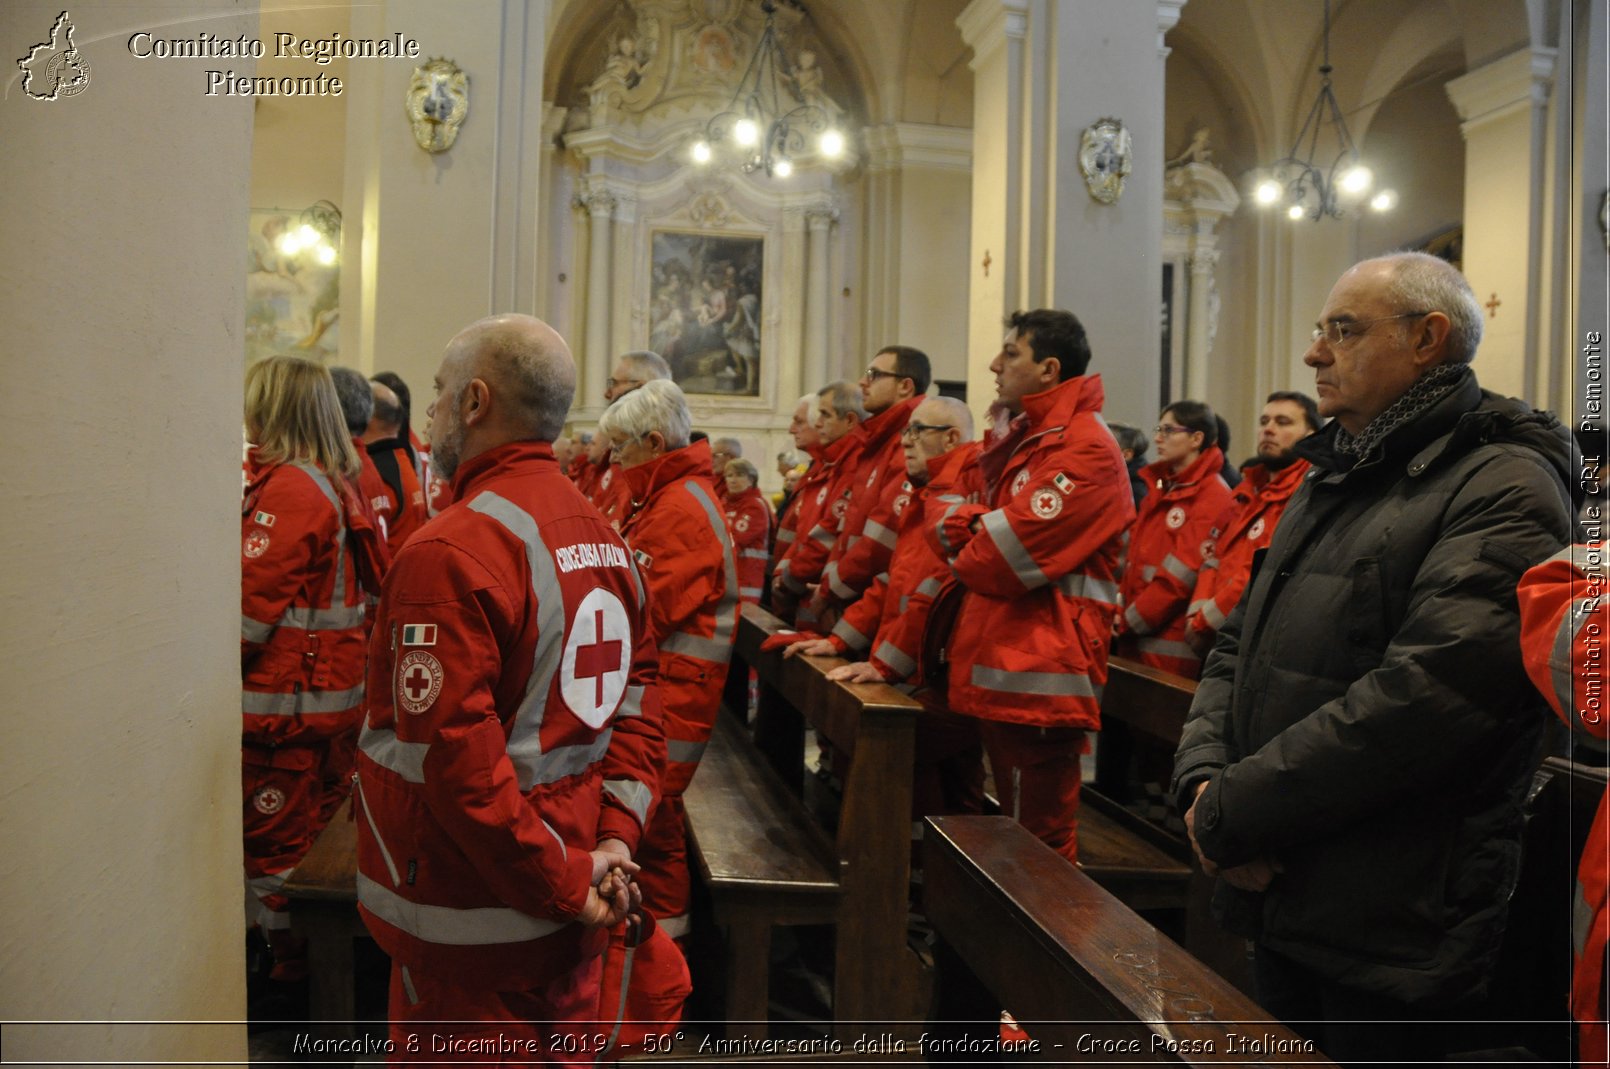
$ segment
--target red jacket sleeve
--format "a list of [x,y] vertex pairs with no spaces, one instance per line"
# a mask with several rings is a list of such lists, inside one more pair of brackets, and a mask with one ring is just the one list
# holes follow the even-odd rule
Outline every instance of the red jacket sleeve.
[[887,571],[896,544],[899,521],[894,504],[902,492],[910,494],[910,489],[901,473],[891,472],[879,489],[879,497],[868,512],[860,532],[840,531],[840,542],[846,544],[851,533],[858,535],[853,543],[837,547],[834,558],[823,570],[823,582],[833,596],[841,603],[853,600],[872,583],[875,577]]
[[[1174,533],[1167,551],[1155,565],[1155,575],[1137,593],[1123,611],[1124,631],[1138,635],[1149,635],[1160,631],[1175,619],[1183,616],[1190,603],[1204,559],[1202,547],[1209,539],[1219,517],[1216,510],[1200,507],[1191,510],[1191,517]],[[1143,564],[1131,555],[1129,567],[1134,568]]]
[[297,595],[318,579],[318,562],[331,549],[338,523],[334,507],[308,482],[307,493],[301,493],[291,480],[302,476],[299,472],[271,474],[260,490],[245,501],[242,522],[242,592],[241,645],[242,667],[246,669],[267,642]]
[[1610,719],[1604,715],[1605,644],[1610,633],[1610,590],[1602,573],[1593,581],[1575,562],[1595,551],[1603,561],[1604,547],[1570,546],[1523,574],[1517,592],[1520,610],[1523,662],[1529,677],[1563,721],[1602,738],[1610,737]]

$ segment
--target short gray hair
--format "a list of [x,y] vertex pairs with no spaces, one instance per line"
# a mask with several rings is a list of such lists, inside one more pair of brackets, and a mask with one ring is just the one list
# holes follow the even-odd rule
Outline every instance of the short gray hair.
[[658,432],[664,437],[667,449],[679,449],[688,445],[691,431],[691,416],[682,390],[672,380],[651,380],[639,388],[617,399],[603,413],[599,422],[599,430],[610,436],[619,435],[634,439],[642,439],[652,432]]
[[1423,252],[1404,251],[1377,258],[1393,266],[1387,285],[1388,301],[1405,311],[1439,312],[1447,316],[1451,324],[1446,341],[1446,363],[1468,363],[1473,359],[1482,338],[1483,322],[1480,305],[1464,275],[1451,264],[1440,258]]
[[932,405],[940,409],[949,423],[960,431],[963,442],[972,441],[974,433],[974,423],[972,413],[965,403],[956,398],[940,395],[925,397],[919,407]]
[[751,482],[758,485],[759,479],[758,469],[748,460],[740,458],[735,458],[727,463],[722,473],[723,477],[738,474],[749,478]]
[[625,367],[630,373],[646,382],[651,381],[672,379],[672,372],[665,360],[656,352],[649,350],[635,350],[621,354],[618,360],[619,364]]
[[853,412],[861,422],[867,419],[867,414],[863,405],[862,396],[858,385],[845,380],[836,380],[819,390],[817,396],[826,399],[836,415],[842,417]]
[[329,369],[348,431],[354,435],[361,435],[367,427],[373,413],[375,399],[368,381],[360,372],[340,365]]
[[733,437],[719,437],[712,440],[712,448],[721,447],[727,450],[733,458],[741,458],[743,454],[742,445],[738,439]]

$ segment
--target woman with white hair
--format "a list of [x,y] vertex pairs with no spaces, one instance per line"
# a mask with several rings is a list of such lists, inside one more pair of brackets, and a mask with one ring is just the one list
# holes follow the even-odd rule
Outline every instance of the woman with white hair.
[[649,623],[660,652],[660,687],[668,752],[661,801],[645,829],[637,856],[644,907],[674,939],[687,934],[691,879],[687,864],[682,798],[714,725],[734,641],[738,612],[738,586],[731,539],[713,487],[711,451],[707,441],[690,442],[691,419],[682,390],[670,380],[654,380],[615,400],[599,420],[600,435],[607,440],[630,488],[631,506],[621,527],[646,586]]

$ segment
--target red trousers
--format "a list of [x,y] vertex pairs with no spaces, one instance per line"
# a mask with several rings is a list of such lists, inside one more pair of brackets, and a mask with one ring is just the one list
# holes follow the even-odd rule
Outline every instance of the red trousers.
[[247,885],[256,901],[256,910],[249,910],[248,923],[270,930],[289,927],[288,900],[278,891],[288,875],[303,858],[350,791],[356,740],[356,733],[314,743],[270,748],[245,744],[242,753],[244,864]]
[[1003,813],[1009,815],[1071,862],[1077,862],[1077,817],[1081,779],[1080,757],[1089,749],[1084,731],[1072,728],[1045,728],[980,719],[979,732],[990,761]]
[[642,889],[642,907],[672,939],[680,939],[689,933],[689,913],[691,897],[691,874],[687,860],[686,817],[682,797],[680,793],[663,796],[650,818],[633,859],[642,869],[634,878]]
[[593,1064],[608,1037],[609,1028],[596,1021],[603,959],[594,957],[539,989],[513,992],[474,990],[447,984],[393,963],[389,996],[389,1064],[441,1063],[499,1065],[587,1066]]

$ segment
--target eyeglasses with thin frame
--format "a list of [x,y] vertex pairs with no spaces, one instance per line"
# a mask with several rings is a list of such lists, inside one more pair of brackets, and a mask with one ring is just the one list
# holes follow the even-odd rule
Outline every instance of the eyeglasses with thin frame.
[[897,379],[906,377],[896,372],[888,371],[874,367],[869,366],[864,373],[861,380],[870,384],[874,383],[880,378],[887,377]]
[[914,422],[908,424],[901,432],[902,439],[908,441],[914,441],[924,433],[953,429],[953,425],[929,424]]
[[1169,436],[1178,433],[1190,433],[1190,428],[1175,424],[1163,423],[1154,427],[1154,434],[1165,436]]
[[1317,324],[1311,332],[1312,341],[1317,342],[1323,337],[1331,346],[1341,346],[1363,335],[1372,326],[1381,323],[1406,318],[1420,317],[1431,313],[1423,311],[1413,311],[1367,320],[1333,319],[1323,324]]

